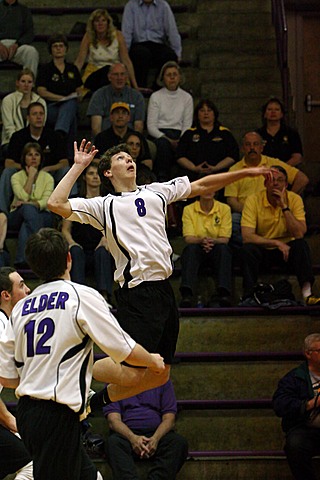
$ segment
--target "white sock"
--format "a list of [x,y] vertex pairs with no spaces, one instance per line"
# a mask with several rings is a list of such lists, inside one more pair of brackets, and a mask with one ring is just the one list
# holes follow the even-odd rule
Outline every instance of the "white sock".
[[312,293],[311,289],[311,285],[310,282],[305,282],[307,283],[304,283],[301,290],[302,290],[303,299],[304,298],[305,298],[309,297]]

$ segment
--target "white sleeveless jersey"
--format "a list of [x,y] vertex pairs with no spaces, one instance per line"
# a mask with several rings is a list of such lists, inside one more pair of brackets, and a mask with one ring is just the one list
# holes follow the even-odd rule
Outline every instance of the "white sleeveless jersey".
[[134,192],[124,192],[117,194],[109,194],[105,197],[95,197],[91,199],[75,198],[69,200],[72,209],[72,213],[67,220],[89,223],[98,229],[106,236],[110,252],[114,258],[116,263],[115,280],[122,286],[133,287],[144,281],[154,281],[167,279],[172,274],[172,265],[170,257],[172,250],[166,234],[166,219],[167,205],[181,199],[187,198],[191,190],[190,183],[188,177],[180,177],[168,182],[139,186]]
[[13,310],[5,331],[0,340],[0,376],[7,378],[20,378],[20,383],[16,390],[16,397],[27,395],[68,405],[75,412],[83,413],[92,377],[93,353],[93,341],[116,362],[122,362],[131,352],[136,343],[127,333],[122,330],[114,316],[110,312],[106,302],[98,292],[91,288],[65,280],[58,280],[38,286],[31,294],[17,303]]

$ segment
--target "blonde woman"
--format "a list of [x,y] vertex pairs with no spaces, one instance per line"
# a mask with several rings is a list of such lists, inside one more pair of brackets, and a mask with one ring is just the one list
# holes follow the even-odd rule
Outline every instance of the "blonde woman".
[[34,84],[35,80],[33,72],[29,69],[25,68],[18,73],[15,86],[16,86],[16,91],[9,94],[4,97],[1,106],[1,114],[3,126],[2,129],[2,148],[8,145],[12,134],[28,125],[27,116],[27,109],[30,103],[37,102],[41,103],[43,106],[46,114],[47,109],[45,100],[41,98],[38,94],[33,91]]
[[108,83],[108,79],[107,75],[110,65],[119,61],[125,65],[128,71],[130,83],[133,88],[138,88],[132,63],[129,57],[128,51],[122,33],[113,25],[113,21],[107,10],[97,9],[90,16],[87,25],[87,29],[81,43],[80,48],[75,64],[80,72],[86,61],[87,64],[82,77],[83,84],[87,90],[94,91]]

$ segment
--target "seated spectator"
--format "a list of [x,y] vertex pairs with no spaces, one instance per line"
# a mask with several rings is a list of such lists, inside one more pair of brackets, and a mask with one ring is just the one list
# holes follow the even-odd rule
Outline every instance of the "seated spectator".
[[[33,480],[33,466],[30,455],[27,451],[17,432],[16,418],[8,410],[4,402],[0,398],[0,479],[13,478],[11,475],[7,478],[7,475],[17,473],[14,480]],[[0,268],[0,336],[2,335],[8,323],[13,308],[18,301],[26,297],[30,292],[23,279],[12,267]],[[0,385],[0,393],[2,388]]]
[[[287,173],[288,181],[292,191],[301,195],[309,181],[308,177],[303,173],[294,167],[277,159],[272,158],[262,154],[264,148],[261,136],[256,132],[248,132],[243,136],[242,147],[244,157],[229,169],[229,171],[235,171],[249,167],[254,167],[278,165],[283,167]],[[228,185],[225,189],[225,197],[227,197],[227,203],[230,205],[232,213],[232,237],[231,241],[233,246],[238,247],[242,245],[240,221],[244,203],[247,196],[265,189],[264,181],[256,178],[245,178]]]
[[39,52],[31,44],[34,37],[33,21],[30,9],[16,0],[3,0],[0,4],[0,61],[13,61],[23,66],[23,68],[29,68],[36,77],[39,59]]
[[133,88],[138,88],[132,63],[129,57],[127,47],[122,33],[114,26],[112,18],[105,9],[98,9],[92,12],[87,23],[86,32],[82,40],[77,58],[74,63],[80,72],[87,61],[87,63],[82,78],[86,93],[90,90],[93,92],[104,86],[108,83],[108,72],[111,65],[116,62],[121,62],[126,66],[129,76],[130,83]]
[[130,110],[130,121],[128,126],[133,129],[143,133],[145,116],[145,102],[141,93],[127,85],[128,78],[128,74],[125,64],[119,63],[112,64],[107,75],[110,82],[110,84],[99,89],[93,94],[88,107],[87,116],[91,116],[91,129],[93,138],[102,131],[110,127],[110,111],[112,104],[120,102],[128,103]]
[[4,159],[6,158],[7,150],[10,139],[13,133],[27,126],[28,122],[27,117],[27,109],[30,103],[37,102],[42,104],[45,110],[45,115],[47,107],[45,102],[38,94],[33,91],[34,83],[35,78],[33,72],[27,68],[20,71],[17,76],[16,85],[16,91],[5,96],[2,101],[1,107],[2,129],[2,154]]
[[297,277],[305,303],[310,306],[320,304],[320,299],[312,294],[312,285],[314,280],[310,250],[304,236],[306,232],[306,226],[304,206],[301,197],[295,193],[287,190],[288,184],[288,178],[287,171],[282,167],[276,164],[271,166],[273,170],[273,178],[264,180],[266,189],[247,197],[242,213],[241,225],[243,244],[241,250],[244,296],[249,295],[258,280],[258,276],[262,266],[278,265],[294,273]]
[[8,228],[19,232],[15,264],[16,268],[23,268],[27,266],[24,251],[27,239],[31,234],[36,232],[43,227],[51,227],[53,222],[53,217],[51,212],[47,210],[47,201],[54,188],[54,181],[52,176],[41,168],[41,164],[44,160],[44,155],[38,143],[34,142],[30,142],[24,146],[21,159],[21,170],[12,175],[11,181],[14,197],[8,217]]
[[147,124],[148,132],[154,141],[157,147],[157,152],[155,162],[155,172],[159,181],[166,181],[172,178],[171,170],[175,162],[175,155],[179,139],[184,132],[191,127],[193,114],[193,100],[191,95],[179,87],[183,82],[181,70],[179,66],[176,62],[170,61],[163,65],[158,79],[158,83],[162,88],[151,95],[148,105]]
[[149,460],[150,464],[148,479],[167,480],[174,480],[186,460],[188,452],[188,445],[186,439],[174,431],[175,419],[177,412],[177,404],[172,383],[170,379],[165,385],[143,392],[136,396],[116,402],[111,403],[102,409],[109,425],[110,433],[107,439],[106,450],[108,461],[111,467],[114,480],[125,478],[139,479],[134,461]]
[[144,88],[148,86],[148,74],[150,67],[157,67],[157,76],[163,64],[169,61],[180,62],[182,53],[181,38],[178,31],[173,13],[167,1],[163,0],[129,0],[125,6],[122,18],[122,30],[136,74],[137,82],[139,86]]
[[[0,179],[0,210],[8,214],[12,194],[12,190],[10,180],[11,177],[16,171],[21,169],[21,156],[24,146],[30,142],[37,142],[43,150],[44,159],[41,165],[41,169],[50,173],[54,178],[57,184],[69,168],[69,164],[67,156],[67,149],[66,142],[58,136],[54,130],[49,127],[45,126],[45,110],[41,102],[32,102],[27,109],[27,121],[28,125],[12,135],[8,148],[7,157],[5,160],[5,168],[2,173]],[[73,195],[76,194],[76,187],[73,191]]]
[[[97,289],[109,303],[111,303],[114,265],[112,258],[108,250],[106,239],[99,231],[90,225],[73,222],[63,219],[62,222],[62,232],[68,242],[72,259],[71,280],[81,284],[87,284],[86,280],[86,276],[93,271]],[[98,172],[98,162],[92,162],[84,171],[81,176],[79,188],[79,196],[85,198],[93,198],[102,195],[101,188],[101,181]]]
[[180,139],[177,150],[177,161],[180,166],[186,173],[191,181],[205,175],[225,171],[239,159],[239,151],[237,143],[230,131],[219,122],[219,113],[214,103],[211,100],[205,99],[199,102],[195,108],[194,115],[194,127],[187,130]]
[[135,162],[137,166],[137,184],[140,185],[147,183],[151,183],[157,179],[155,175],[152,171],[153,167],[153,162],[150,156],[149,148],[148,143],[145,138],[140,132],[132,131],[128,131],[123,140],[127,146],[131,156]]
[[312,333],[306,337],[304,341],[303,352],[305,357],[305,361],[297,367],[288,372],[279,382],[276,390],[273,396],[273,407],[276,415],[282,418],[282,428],[286,435],[284,448],[291,472],[295,480],[317,480],[318,476],[318,470],[312,461],[312,458],[320,454],[320,407],[319,402],[320,380],[320,333]]
[[10,255],[6,246],[5,241],[7,234],[7,217],[4,212],[0,212],[0,267],[9,266],[10,264]]
[[194,306],[193,295],[195,294],[199,270],[201,266],[211,267],[217,278],[217,292],[212,294],[208,307],[227,307],[231,305],[232,276],[232,253],[228,243],[231,236],[231,212],[229,206],[214,199],[214,194],[208,194],[199,197],[195,202],[184,207],[182,216],[183,236],[187,245],[184,249],[181,258],[181,266],[182,266],[180,291],[182,296],[180,307],[187,308]]
[[[111,126],[97,135],[94,142],[96,147],[99,151],[100,156],[107,150],[113,146],[123,143],[125,138],[129,133],[135,132],[129,127],[131,111],[129,105],[124,102],[118,102],[113,104],[112,105],[110,111],[110,120]],[[140,138],[143,144],[144,156],[144,162],[148,163],[149,168],[152,168],[152,161],[147,140],[141,134]]]
[[278,98],[274,97],[262,106],[262,116],[263,126],[257,130],[264,141],[264,153],[265,155],[279,159],[295,167],[302,165],[303,157],[302,143],[298,132],[286,125],[285,118],[285,109],[283,104]]
[[50,37],[48,41],[48,48],[49,52],[52,57],[52,61],[40,66],[37,82],[37,90],[40,96],[47,101],[48,107],[48,124],[64,139],[68,138],[69,154],[69,158],[73,158],[73,143],[76,139],[77,131],[77,123],[78,101],[80,99],[82,82],[78,69],[72,64],[65,60],[68,49],[68,42],[66,36],[57,34]]

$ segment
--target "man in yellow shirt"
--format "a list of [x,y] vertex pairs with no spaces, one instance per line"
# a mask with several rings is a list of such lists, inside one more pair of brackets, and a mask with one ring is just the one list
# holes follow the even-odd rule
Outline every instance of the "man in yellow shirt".
[[262,264],[269,265],[275,264],[287,267],[297,276],[306,305],[313,305],[320,304],[320,298],[314,296],[311,289],[314,279],[313,275],[310,251],[307,243],[303,237],[306,232],[306,223],[303,202],[300,196],[293,192],[287,190],[288,182],[288,176],[286,170],[278,165],[272,165],[273,178],[266,180],[265,185],[266,189],[250,196],[246,199],[242,213],[241,225],[243,244],[241,251],[244,294],[248,294],[257,281],[260,268]]
[[214,194],[208,194],[199,197],[199,199],[184,208],[182,219],[183,227],[183,235],[186,245],[181,256],[182,274],[181,285],[180,289],[182,296],[180,307],[184,308],[193,307],[193,294],[195,293],[198,274],[201,265],[211,266],[217,278],[217,294],[213,294],[208,306],[218,306],[225,307],[230,306],[230,300],[232,285],[232,255],[231,250],[228,244],[231,234],[231,211],[229,206],[214,199]]
[[[301,195],[309,181],[308,177],[304,173],[288,164],[277,159],[266,156],[262,154],[263,150],[263,138],[256,132],[248,132],[243,136],[242,150],[244,154],[242,160],[230,167],[229,171],[235,171],[250,167],[254,167],[278,165],[284,168],[287,172],[288,182],[291,186],[291,191]],[[251,178],[247,177],[232,183],[225,188],[225,197],[227,197],[227,202],[230,206],[232,211],[232,244],[235,246],[241,246],[242,242],[240,225],[242,212],[245,200],[250,195],[265,190],[264,179],[259,177]]]

